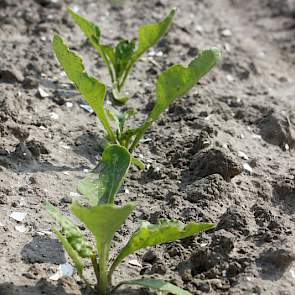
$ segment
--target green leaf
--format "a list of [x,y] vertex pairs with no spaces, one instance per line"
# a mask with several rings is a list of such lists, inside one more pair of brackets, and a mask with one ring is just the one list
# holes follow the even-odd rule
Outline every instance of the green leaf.
[[101,256],[104,248],[109,245],[112,240],[115,233],[121,226],[136,206],[134,204],[130,203],[122,207],[117,206],[110,204],[97,205],[97,206],[89,208],[84,207],[80,205],[75,201],[71,206],[72,211],[86,226],[92,233],[96,239],[99,256]]
[[92,22],[89,21],[83,17],[76,13],[69,7],[68,6],[68,11],[71,15],[74,21],[80,28],[84,33],[88,39],[91,39],[93,36],[99,43],[100,36],[101,34],[100,29],[97,25]]
[[[48,202],[47,201],[44,205],[48,212],[57,222],[61,227],[62,228],[61,233],[64,238],[70,245],[79,255],[80,257],[85,258],[90,257],[93,255],[93,251],[92,247],[89,242],[85,239],[83,235],[77,226],[73,223],[71,219],[61,213],[58,209]],[[63,244],[65,244],[66,243],[62,240]],[[64,245],[65,247],[66,249],[66,245]]]
[[204,50],[190,63],[188,67],[185,67],[181,65],[175,65],[162,72],[159,77],[157,81],[156,90],[156,102],[154,107],[150,115],[150,117],[153,121],[157,119],[162,112],[172,103],[176,100],[175,99],[185,94],[206,74],[217,64],[220,59],[220,51],[215,48],[211,48],[213,49]]
[[140,27],[139,30],[139,37],[137,50],[135,52],[133,56],[133,61],[137,60],[143,53],[156,44],[159,40],[167,31],[175,15],[176,11],[176,9],[172,9],[168,16],[165,19],[158,23],[146,24]]
[[91,206],[94,206],[98,204],[109,203],[113,203],[114,199],[124,180],[128,171],[131,160],[131,156],[127,149],[119,145],[108,145],[105,149],[102,155],[102,159],[96,169],[90,173],[82,180],[78,186],[78,191],[82,194],[88,199]]
[[117,267],[124,258],[140,249],[159,244],[166,243],[177,240],[192,236],[201,232],[214,228],[214,224],[202,223],[197,223],[193,222],[186,225],[179,221],[162,220],[157,224],[151,224],[147,221],[143,221],[138,231],[134,233],[127,244],[120,252],[113,263],[111,270],[112,271]]
[[140,160],[138,158],[132,157],[131,162],[132,164],[136,166],[141,170],[145,170],[145,164]]
[[105,85],[86,73],[84,65],[81,57],[76,54],[67,47],[61,37],[57,35],[54,35],[53,42],[53,48],[56,56],[58,60],[63,67],[68,77],[75,85],[79,91],[85,99],[95,112],[98,117],[102,123],[108,134],[113,142],[114,144],[116,141],[115,135],[114,135],[109,123],[104,110],[104,100],[107,90]]
[[154,106],[146,121],[139,130],[135,140],[130,149],[131,152],[137,145],[140,139],[153,122],[158,119],[161,113],[179,97],[185,94],[206,74],[217,64],[220,59],[220,50],[213,48],[201,52],[187,67],[180,65],[174,65],[161,73],[157,81],[156,90],[156,101]]
[[138,285],[144,287],[153,289],[157,289],[166,293],[169,293],[177,295],[192,295],[191,293],[187,291],[168,282],[162,281],[164,280],[152,279],[137,279],[139,280],[135,280],[125,281],[120,284],[121,285],[125,284],[132,285]]
[[[98,44],[99,48],[98,52],[99,51],[101,50],[104,55],[108,58],[108,62],[109,62],[113,65],[115,65],[116,61],[115,52],[114,48],[112,46],[108,45]],[[97,50],[98,48],[98,47],[97,47],[95,46]],[[102,55],[101,52],[100,55]]]
[[133,41],[125,40],[121,40],[117,45],[115,49],[115,64],[116,79],[119,80],[122,76],[128,64],[130,63],[132,55],[133,55],[135,46],[135,42]]
[[63,245],[66,251],[72,260],[77,270],[79,275],[82,275],[84,267],[84,265],[81,260],[78,254],[72,246],[68,241],[63,235],[62,233],[55,228],[53,226],[52,230],[59,240]]

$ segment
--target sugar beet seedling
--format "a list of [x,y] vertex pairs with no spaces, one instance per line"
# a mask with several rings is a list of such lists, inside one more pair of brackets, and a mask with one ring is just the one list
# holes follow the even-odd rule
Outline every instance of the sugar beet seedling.
[[108,44],[103,44],[101,41],[101,31],[99,26],[73,11],[71,8],[67,8],[74,21],[80,28],[83,32],[92,46],[95,48],[107,67],[112,85],[112,91],[114,100],[119,103],[124,103],[128,100],[128,96],[122,94],[122,91],[127,80],[130,72],[137,60],[148,50],[158,42],[165,33],[166,33],[170,26],[175,14],[175,9],[172,9],[168,16],[158,23],[145,24],[139,28],[138,46],[136,47],[135,41],[123,39],[119,41],[117,45],[114,47]]
[[[122,248],[116,256],[110,259],[110,251],[111,245],[114,235],[119,229],[134,209],[135,203],[128,203],[123,206],[118,206],[114,205],[114,199],[125,177],[131,162],[131,155],[127,149],[119,145],[108,145],[104,150],[101,163],[98,171],[93,171],[85,181],[80,184],[78,190],[85,196],[88,203],[85,207],[77,201],[73,201],[71,208],[72,213],[81,221],[92,234],[95,241],[96,247],[94,247],[92,242],[87,239],[76,224],[68,217],[62,214],[59,210],[49,203],[46,203],[45,207],[53,218],[57,221],[61,228],[59,231],[54,226],[52,230],[61,242],[72,260],[79,275],[82,279],[96,294],[103,295],[107,295],[113,293],[116,289],[125,284],[130,285],[137,285],[148,288],[157,289],[161,291],[178,295],[190,295],[191,293],[172,284],[158,279],[146,278],[142,278],[120,282],[114,287],[112,283],[112,279],[114,272],[127,256],[141,249],[156,245],[170,242],[192,236],[199,233],[213,228],[214,224],[190,222],[188,225],[176,220],[161,220],[156,224],[151,224],[146,221],[142,221],[138,230],[132,235],[127,243]],[[93,288],[84,275],[85,266],[84,261],[87,259],[91,261],[97,282]]]
[[[191,61],[187,67],[180,65],[173,65],[161,73],[158,78],[156,84],[156,100],[152,110],[143,124],[138,127],[126,128],[126,121],[135,114],[131,110],[123,113],[111,106],[105,107],[105,99],[107,91],[106,85],[86,73],[82,59],[76,53],[70,50],[59,35],[55,35],[53,39],[53,48],[56,56],[59,62],[63,67],[68,77],[74,84],[84,98],[92,108],[101,122],[106,132],[106,138],[108,143],[122,145],[132,153],[139,143],[144,134],[154,121],[179,97],[185,94],[206,74],[217,64],[220,58],[220,53],[218,49],[212,48],[207,50],[201,51],[197,57]],[[83,23],[80,19],[81,26],[88,35],[90,39],[94,36],[98,35],[98,29],[83,19]],[[138,166],[142,169],[145,165],[140,161],[132,156],[132,163]],[[146,29],[142,30],[140,36],[143,36],[143,32],[147,32],[149,27],[147,24]],[[111,120],[115,126],[115,130],[111,125]],[[139,42],[138,49],[141,46]]]

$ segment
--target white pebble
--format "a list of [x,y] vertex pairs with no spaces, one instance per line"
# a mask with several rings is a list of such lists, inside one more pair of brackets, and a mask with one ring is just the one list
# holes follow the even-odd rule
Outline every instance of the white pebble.
[[252,168],[248,163],[244,163],[243,166],[244,170],[250,173],[251,175],[253,173],[253,169]]
[[22,222],[26,216],[28,214],[24,212],[17,212],[15,211],[11,213],[9,217],[19,222]]

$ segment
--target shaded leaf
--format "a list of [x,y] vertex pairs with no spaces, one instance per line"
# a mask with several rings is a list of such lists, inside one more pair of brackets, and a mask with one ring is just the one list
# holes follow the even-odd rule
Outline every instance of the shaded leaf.
[[[91,244],[86,240],[81,232],[78,227],[74,224],[70,218],[62,214],[58,209],[48,202],[47,201],[44,205],[48,212],[57,222],[62,228],[60,233],[67,242],[82,258],[91,257],[93,254],[93,250]],[[65,242],[61,239],[61,240],[66,248]]]
[[81,181],[78,186],[78,191],[82,194],[88,199],[91,206],[94,206],[98,204],[109,203],[113,203],[114,199],[124,180],[128,171],[131,160],[131,156],[127,149],[119,145],[108,145],[105,149],[102,155],[102,159],[98,166]]
[[52,230],[59,240],[63,245],[66,251],[72,260],[80,276],[82,274],[84,266],[78,254],[72,246],[68,241],[63,235],[62,233],[55,228],[53,226]]
[[176,10],[172,9],[168,16],[165,19],[158,23],[146,24],[140,27],[139,30],[138,46],[137,49],[134,54],[133,59],[134,61],[139,58],[142,54],[157,43],[164,34],[165,34],[169,27],[173,19],[176,12]]
[[164,280],[152,279],[140,279],[136,280],[124,281],[121,285],[125,284],[130,285],[138,285],[144,287],[153,289],[157,289],[163,292],[178,295],[192,295],[191,293],[187,291],[168,282],[162,281]]
[[77,88],[94,111],[102,123],[108,134],[114,143],[117,141],[110,126],[104,110],[104,100],[106,93],[106,86],[85,72],[85,68],[82,59],[77,54],[70,50],[68,48],[61,37],[57,35],[54,35],[53,42],[53,48],[56,56],[58,60],[63,67],[69,79],[74,83]]
[[88,208],[82,206],[78,203],[74,202],[71,206],[72,211],[86,226],[92,233],[96,239],[97,245],[97,250],[100,257],[104,248],[108,246],[111,242],[115,233],[121,226],[125,221],[135,207],[135,205],[130,203],[122,207],[117,206],[109,204],[98,205],[94,207]]
[[117,80],[119,80],[123,74],[127,66],[131,61],[131,58],[133,54],[135,46],[135,42],[133,41],[125,40],[121,40],[117,45],[115,49],[115,65],[114,63],[116,75]]
[[155,245],[169,242],[174,241],[188,237],[210,229],[214,228],[214,224],[202,223],[197,223],[193,222],[186,225],[179,221],[175,220],[172,221],[168,220],[162,220],[157,224],[150,224],[149,222],[145,221],[142,222],[140,228],[132,236],[126,246],[122,249],[117,257],[113,263],[111,269],[114,270],[124,258],[140,249]]

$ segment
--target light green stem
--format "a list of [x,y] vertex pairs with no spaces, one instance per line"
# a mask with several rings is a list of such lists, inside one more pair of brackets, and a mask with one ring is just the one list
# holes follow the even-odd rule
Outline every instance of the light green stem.
[[120,93],[122,89],[129,74],[129,73],[135,62],[136,61],[132,60],[126,69],[123,77],[121,81],[121,83],[118,83],[118,87],[117,88],[119,93]]
[[137,146],[140,140],[146,131],[150,126],[152,123],[154,121],[148,118],[144,123],[142,127],[139,130],[132,144],[129,149],[130,152],[134,152],[133,151]]
[[99,277],[99,286],[98,284],[99,295],[108,295],[109,289],[108,269],[107,265],[108,261],[109,251],[109,245],[107,244],[106,246],[105,244],[99,256],[99,268],[100,272]]

